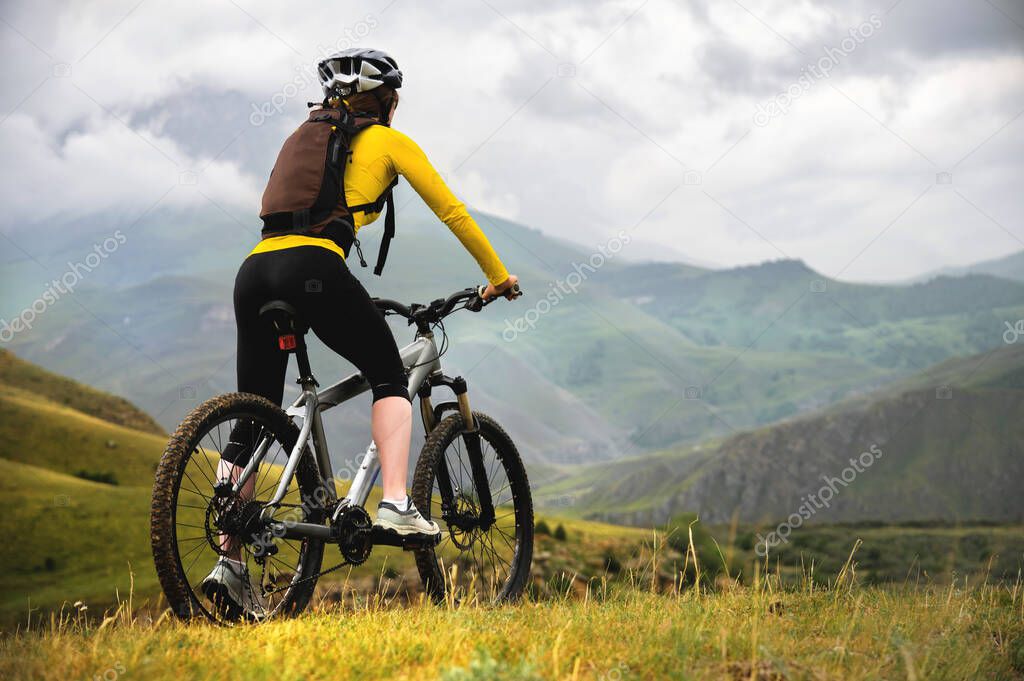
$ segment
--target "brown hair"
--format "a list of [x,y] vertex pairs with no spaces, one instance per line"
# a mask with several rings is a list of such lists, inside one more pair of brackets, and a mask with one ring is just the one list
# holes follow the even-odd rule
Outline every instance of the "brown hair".
[[384,124],[389,124],[391,114],[399,99],[398,91],[386,86],[380,86],[375,89],[354,94],[344,99],[343,103],[350,112],[376,118]]

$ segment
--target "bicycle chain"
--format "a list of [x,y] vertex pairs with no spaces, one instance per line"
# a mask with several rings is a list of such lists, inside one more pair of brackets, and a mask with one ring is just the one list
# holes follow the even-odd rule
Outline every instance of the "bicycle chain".
[[345,561],[326,570],[323,570],[313,575],[288,583],[287,585],[268,590],[265,589],[264,584],[266,577],[266,560],[261,567],[261,590],[265,598],[270,595],[308,582],[335,571],[343,567],[351,565],[350,561]]
[[[266,558],[261,562],[261,573],[260,586],[264,596],[266,596],[300,585],[313,580],[318,579],[322,576],[338,570],[346,566],[354,566],[366,561],[365,560],[357,562],[346,559],[340,563],[328,569],[292,582],[286,585],[272,589],[267,590],[265,586],[266,578]],[[333,516],[334,505],[330,505],[324,511]]]

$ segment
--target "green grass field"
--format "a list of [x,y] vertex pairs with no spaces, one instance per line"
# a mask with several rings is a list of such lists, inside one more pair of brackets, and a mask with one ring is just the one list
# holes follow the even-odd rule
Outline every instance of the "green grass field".
[[721,588],[715,593],[690,589],[662,595],[646,591],[641,584],[608,590],[596,585],[582,594],[501,607],[413,605],[399,608],[373,598],[355,605],[328,607],[292,620],[232,629],[131,617],[127,605],[98,624],[87,624],[71,612],[36,629],[0,639],[0,677],[5,679],[130,678],[161,679],[486,679],[659,679],[663,678],[757,680],[838,679],[1019,679],[1024,677],[1024,593],[1023,585],[863,588],[841,579],[829,589],[778,590],[768,582],[753,588]]
[[[0,553],[0,679],[238,678],[255,679],[623,679],[633,678],[752,679],[1024,679],[1024,534],[1019,526],[808,526],[763,562],[753,553],[755,527],[706,527],[684,515],[657,531],[598,523],[543,512],[539,514],[532,577],[524,603],[493,608],[472,601],[425,604],[412,558],[398,550],[377,549],[364,566],[343,569],[322,579],[309,612],[296,619],[228,629],[197,621],[186,625],[170,618],[155,577],[148,539],[149,484],[166,438],[110,422],[139,418],[115,403],[120,415],[92,408],[95,397],[74,406],[0,380],[0,513],[4,518],[6,549]],[[328,547],[324,567],[335,563],[338,553]]]

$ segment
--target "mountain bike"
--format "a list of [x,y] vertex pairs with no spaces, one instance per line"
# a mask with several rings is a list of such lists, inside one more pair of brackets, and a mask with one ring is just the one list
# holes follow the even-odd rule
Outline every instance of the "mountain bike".
[[[414,471],[410,496],[424,518],[436,520],[443,532],[437,537],[401,536],[374,527],[365,506],[381,467],[372,441],[363,454],[343,497],[337,488],[321,413],[371,389],[365,378],[357,372],[321,390],[311,370],[305,340],[308,327],[297,310],[284,301],[270,301],[259,312],[277,335],[280,349],[296,355],[301,394],[286,410],[257,395],[235,392],[211,398],[188,414],[171,438],[157,468],[151,508],[151,542],[159,582],[174,613],[183,620],[201,616],[222,624],[237,619],[238,613],[226,613],[204,597],[200,585],[211,564],[226,553],[227,539],[240,549],[250,587],[260,596],[259,620],[300,613],[309,605],[319,578],[332,571],[365,563],[376,546],[399,547],[413,554],[425,593],[433,600],[474,597],[485,603],[518,600],[528,582],[533,550],[533,507],[526,472],[514,442],[494,419],[471,409],[465,378],[445,375],[440,364],[449,340],[442,320],[461,309],[478,312],[492,301],[483,301],[482,289],[468,288],[425,305],[373,299],[383,315],[400,315],[416,328],[415,339],[399,351],[407,371],[409,394],[417,397],[426,439]],[[251,458],[235,480],[218,478],[218,464],[229,435],[242,432],[252,447]],[[325,546],[337,547],[341,562],[323,570]],[[454,399],[433,403],[434,390],[449,389]],[[255,479],[248,496],[241,493],[249,479]],[[435,328],[442,332],[440,351],[435,341]]]

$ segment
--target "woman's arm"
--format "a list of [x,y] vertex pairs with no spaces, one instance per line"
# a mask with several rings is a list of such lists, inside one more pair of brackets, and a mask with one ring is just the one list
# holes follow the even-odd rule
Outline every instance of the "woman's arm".
[[509,274],[483,232],[469,214],[464,204],[457,199],[434,168],[420,147],[406,135],[391,129],[392,139],[389,149],[395,171],[402,175],[441,221],[445,223],[480,266],[492,286],[500,292],[508,288]]

